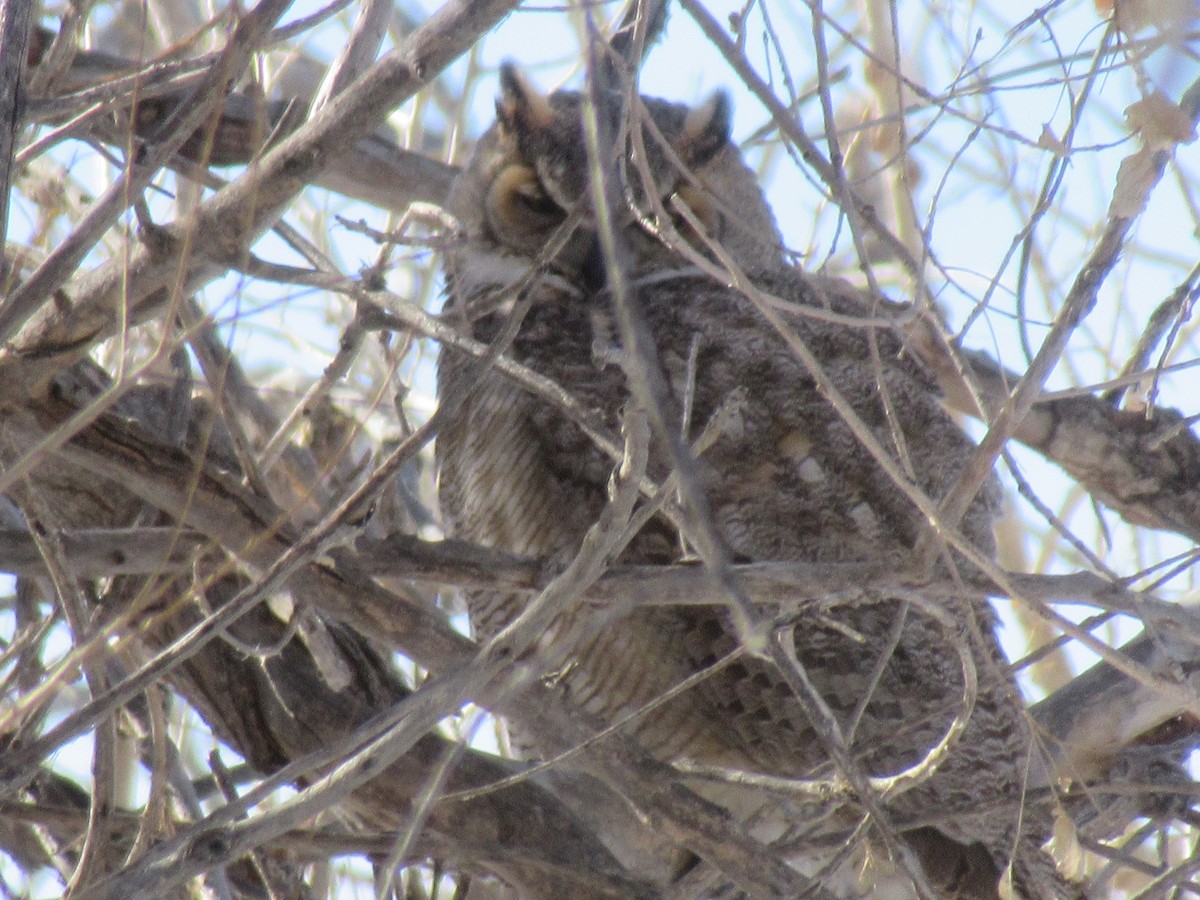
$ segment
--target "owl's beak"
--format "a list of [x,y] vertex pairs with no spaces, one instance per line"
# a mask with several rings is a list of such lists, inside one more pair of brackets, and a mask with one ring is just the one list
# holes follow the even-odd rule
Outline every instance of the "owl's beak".
[[605,264],[600,242],[597,233],[585,224],[580,224],[550,262],[552,268],[576,284],[588,294],[602,291],[606,286]]
[[[590,229],[581,229],[564,250],[579,285],[590,294],[595,295],[609,290],[608,269],[602,244],[598,235]],[[624,233],[628,243],[618,249],[618,263],[621,270],[631,277],[641,274],[642,253],[649,247],[657,247],[648,238],[636,229],[627,229]]]
[[598,236],[593,233],[586,234],[588,246],[579,268],[580,279],[584,288],[591,294],[595,294],[604,290],[607,285],[607,279],[604,256]]

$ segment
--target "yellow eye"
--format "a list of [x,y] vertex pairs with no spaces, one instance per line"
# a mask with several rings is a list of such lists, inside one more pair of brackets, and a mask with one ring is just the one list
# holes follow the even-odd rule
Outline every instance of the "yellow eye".
[[543,189],[534,170],[526,166],[514,164],[506,167],[496,176],[486,194],[485,201],[487,219],[496,238],[511,245],[524,249],[543,240],[549,232],[563,221],[564,212]]
[[678,204],[685,205],[702,226],[705,234],[712,238],[719,238],[722,219],[713,199],[708,192],[686,182],[679,185],[668,200],[667,210],[672,213],[676,229],[684,236],[692,235],[694,229],[692,223],[674,207]]

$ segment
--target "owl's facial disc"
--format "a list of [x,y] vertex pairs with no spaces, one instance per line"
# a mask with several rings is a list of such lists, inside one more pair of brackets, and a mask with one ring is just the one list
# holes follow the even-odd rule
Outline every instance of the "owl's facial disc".
[[[517,67],[505,63],[500,72],[501,94],[496,104],[499,139],[507,149],[503,163],[496,168],[485,197],[485,218],[494,238],[515,250],[532,254],[544,249],[549,238],[571,211],[582,204],[582,223],[555,261],[559,269],[572,269],[590,255],[585,247],[594,243],[594,231],[585,205],[591,166],[582,132],[582,97],[575,92],[540,93]],[[644,161],[638,165],[631,157],[619,168],[631,181],[625,193],[632,205],[620,219],[636,257],[653,255],[657,266],[663,261],[661,217],[664,211],[677,232],[690,243],[702,244],[692,224],[676,212],[675,203],[687,205],[703,232],[719,240],[722,222],[721,203],[704,184],[704,170],[729,144],[731,105],[726,94],[717,93],[695,109],[655,100],[643,101],[652,123],[643,132]]]

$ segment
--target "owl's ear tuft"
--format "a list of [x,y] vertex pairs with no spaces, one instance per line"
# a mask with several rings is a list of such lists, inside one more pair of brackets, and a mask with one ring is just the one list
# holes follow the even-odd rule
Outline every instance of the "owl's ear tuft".
[[548,98],[537,89],[518,66],[510,62],[503,62],[499,70],[501,94],[496,103],[497,120],[506,132],[520,132],[549,129],[553,125],[554,114]]
[[732,103],[728,94],[723,91],[716,91],[703,103],[689,110],[679,133],[672,143],[675,150],[688,166],[703,165],[712,159],[728,143],[732,122]]

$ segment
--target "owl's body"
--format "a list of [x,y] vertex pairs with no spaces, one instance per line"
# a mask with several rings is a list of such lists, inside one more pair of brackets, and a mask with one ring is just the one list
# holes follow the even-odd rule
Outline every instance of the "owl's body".
[[[924,517],[815,386],[813,377],[749,297],[691,266],[631,215],[626,275],[651,335],[691,443],[706,434],[696,466],[717,530],[735,560],[903,564],[921,533]],[[897,831],[908,834],[933,883],[948,896],[998,897],[997,878],[1011,863],[1018,893],[1033,898],[1061,896],[1062,885],[1039,845],[1047,838],[1045,815],[1020,814],[1031,749],[1030,731],[994,634],[990,607],[962,597],[940,598],[938,615],[884,595],[801,613],[792,630],[798,660],[837,717],[860,772],[885,777],[921,762],[964,710],[963,646],[978,677],[972,714],[949,755],[926,781],[886,803]],[[451,201],[467,239],[448,259],[449,316],[484,343],[502,335],[519,295],[529,303],[507,355],[555,382],[616,435],[630,395],[596,241],[587,218],[551,260],[538,254],[585,191],[587,167],[576,94],[542,97],[508,69],[498,125],[484,136]],[[973,447],[941,408],[932,382],[878,318],[867,324],[861,306],[783,263],[773,221],[752,176],[727,140],[726,110],[720,100],[695,110],[644,99],[653,126],[643,140],[655,184],[645,186],[628,166],[632,202],[645,206],[650,195],[683,197],[762,293],[777,300],[785,326],[807,348],[915,488],[935,501],[950,491]],[[573,552],[603,507],[614,460],[558,408],[458,353],[442,353],[438,390],[463,402],[438,439],[443,509],[450,534],[516,552],[553,557]],[[833,779],[836,775],[822,743],[780,673],[765,661],[745,654],[634,722],[631,733],[657,756],[790,779]],[[542,641],[544,648],[569,632],[573,645],[555,647],[564,688],[573,702],[607,722],[637,711],[738,648],[724,608],[656,605],[611,621],[583,612],[564,614]],[[686,542],[661,515],[634,536],[617,563],[677,563],[686,558]],[[521,612],[522,596],[478,591],[468,597],[473,627],[486,639]],[[958,529],[976,549],[991,554],[992,485],[974,502]],[[793,800],[772,801],[795,816],[800,832],[827,809]],[[654,441],[647,474],[660,484],[671,472],[668,452]],[[845,810],[824,820],[830,831],[856,824]]]

